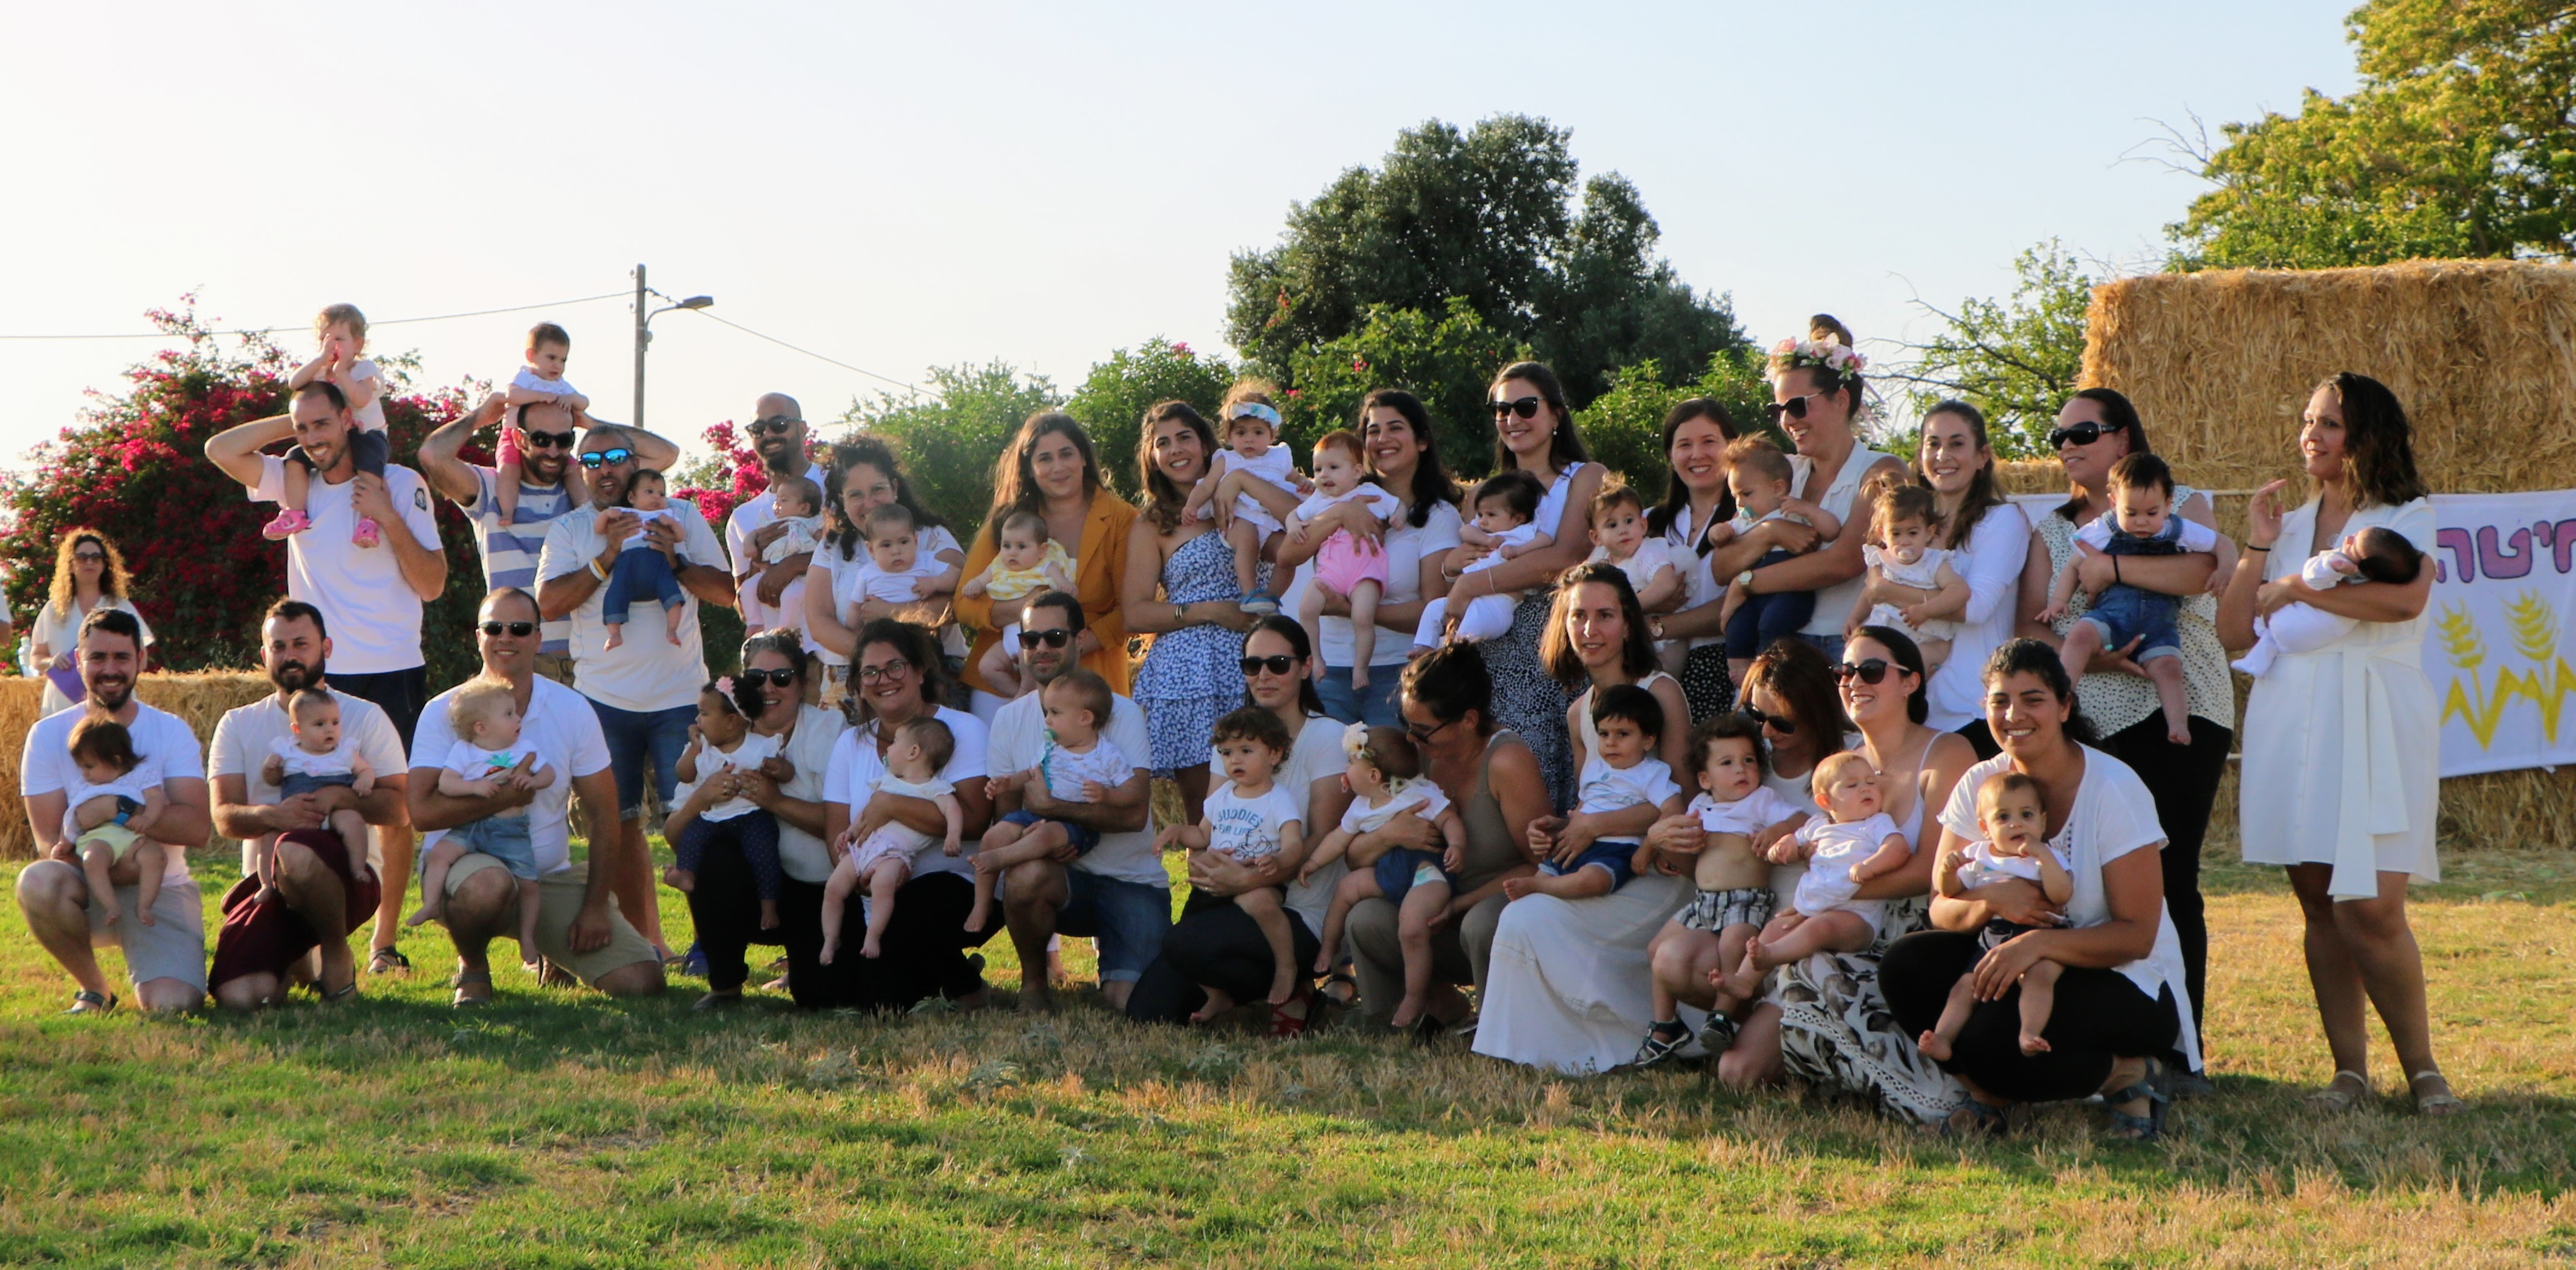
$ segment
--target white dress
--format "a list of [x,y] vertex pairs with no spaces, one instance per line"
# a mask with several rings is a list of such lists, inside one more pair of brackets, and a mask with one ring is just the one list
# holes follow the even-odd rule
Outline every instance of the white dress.
[[[2439,790],[2439,707],[2419,661],[2431,606],[2404,622],[2356,622],[2353,630],[2316,652],[2283,652],[2253,687],[2244,712],[2242,790],[2239,824],[2244,861],[2261,864],[2325,863],[2334,866],[2328,892],[2337,899],[2376,898],[2380,872],[2403,872],[2419,883],[2440,880],[2435,838]],[[2429,555],[2437,523],[2429,498],[2356,511],[2343,527],[2346,535],[2374,527],[2391,529]],[[2275,550],[2266,556],[2266,581],[2297,573],[2314,538],[2318,505],[2313,501],[2285,515]]]

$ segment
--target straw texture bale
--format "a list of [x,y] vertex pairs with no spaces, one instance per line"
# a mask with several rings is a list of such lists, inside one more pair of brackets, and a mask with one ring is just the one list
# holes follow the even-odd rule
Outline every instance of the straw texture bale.
[[[211,740],[215,726],[225,712],[268,694],[273,689],[264,674],[241,672],[198,672],[194,673],[146,673],[139,681],[137,695],[146,703],[176,715],[189,725],[202,745]],[[0,858],[25,859],[33,854],[33,839],[18,788],[24,738],[41,713],[41,680],[13,676],[0,681],[0,749]]]

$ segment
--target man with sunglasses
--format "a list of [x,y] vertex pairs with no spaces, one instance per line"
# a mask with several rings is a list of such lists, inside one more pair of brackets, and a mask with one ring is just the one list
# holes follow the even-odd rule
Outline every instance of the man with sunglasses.
[[[777,523],[774,494],[766,491],[734,508],[725,528],[725,543],[739,580],[759,574],[757,597],[765,604],[775,607],[790,584],[805,577],[812,562],[812,552],[800,553],[772,564],[763,564],[761,553],[787,528]],[[779,478],[801,475],[824,490],[827,473],[808,459],[809,428],[795,399],[781,393],[766,393],[758,399],[746,431],[773,487]]]
[[[382,903],[382,839],[372,833],[366,858],[351,860],[345,844],[326,822],[335,811],[354,808],[369,825],[408,830],[404,739],[381,708],[355,694],[336,692],[343,738],[378,775],[364,797],[345,786],[331,786],[286,798],[266,769],[279,744],[294,735],[289,700],[300,689],[328,690],[326,666],[332,648],[323,612],[308,603],[290,599],[273,603],[261,623],[261,660],[275,692],[223,715],[214,732],[209,756],[215,832],[243,842],[243,877],[221,900],[222,921],[209,974],[210,991],[221,1006],[235,1010],[257,1009],[280,1000],[291,977],[308,979],[327,1000],[353,994],[358,980],[346,936]],[[276,897],[266,904],[255,901],[260,882],[252,874],[253,839],[276,834]]]
[[[1096,938],[1102,998],[1113,1009],[1123,1011],[1136,982],[1160,954],[1170,923],[1169,881],[1149,832],[1149,807],[1122,810],[1103,805],[1067,803],[1053,799],[1039,781],[1002,794],[991,809],[994,820],[1017,810],[1088,825],[1101,833],[1096,847],[1077,858],[1069,846],[1054,859],[1034,861],[1011,868],[1002,879],[1005,919],[1023,969],[1022,1010],[1052,1009],[1046,946],[1056,934]],[[1004,705],[991,722],[986,769],[996,774],[1023,771],[1037,765],[1046,747],[1043,686],[1080,667],[1074,644],[1085,625],[1078,597],[1052,590],[1030,595],[1021,611],[1021,662],[1041,687]],[[1111,716],[1101,735],[1132,757],[1151,754],[1142,711],[1126,696],[1113,694]]]
[[[569,481],[579,429],[594,426],[589,416],[551,403],[532,403],[512,410],[501,393],[490,394],[478,409],[436,429],[423,441],[418,458],[428,483],[473,519],[487,590],[506,586],[535,591],[538,564],[547,532],[558,517],[575,506]],[[463,461],[460,448],[485,429],[498,426],[516,430],[523,459],[517,504],[505,523],[497,492],[498,469]],[[572,681],[569,619],[546,621],[536,665],[538,673],[565,685]],[[678,448],[667,440],[637,429],[626,430],[642,465],[665,471],[678,461]]]

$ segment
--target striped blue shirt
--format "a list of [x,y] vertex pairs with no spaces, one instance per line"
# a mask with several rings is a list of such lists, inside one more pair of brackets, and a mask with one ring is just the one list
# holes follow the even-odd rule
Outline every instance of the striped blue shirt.
[[[538,586],[537,568],[548,530],[554,521],[573,506],[565,486],[535,486],[522,482],[513,516],[508,524],[502,524],[495,492],[497,473],[493,468],[469,465],[479,483],[475,499],[458,505],[476,524],[487,589],[509,586],[523,589],[533,596]],[[568,618],[543,623],[541,653],[568,656],[571,624]]]

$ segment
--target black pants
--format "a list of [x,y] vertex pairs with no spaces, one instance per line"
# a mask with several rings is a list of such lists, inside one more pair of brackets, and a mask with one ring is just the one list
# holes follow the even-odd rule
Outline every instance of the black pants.
[[[1267,942],[1255,921],[1229,899],[1201,896],[1194,891],[1183,914],[1166,937],[1160,955],[1148,966],[1130,992],[1127,1015],[1138,1022],[1180,1023],[1206,1003],[1202,985],[1217,987],[1240,1002],[1267,1000],[1276,969]],[[1295,911],[1287,910],[1298,969],[1294,976],[1300,983],[1313,979],[1309,969],[1320,952],[1320,941]]]
[[[427,667],[423,665],[402,670],[368,674],[348,673],[329,675],[328,687],[373,703],[383,710],[397,733],[400,746],[408,754],[427,699]],[[441,762],[444,756],[430,756],[425,761],[430,764]]]
[[897,893],[896,910],[886,930],[880,959],[865,958],[858,952],[865,937],[864,911],[855,894],[845,908],[841,947],[832,965],[820,965],[823,886],[786,876],[780,884],[780,927],[759,929],[759,900],[751,869],[730,841],[712,845],[702,860],[690,906],[699,942],[707,958],[710,989],[717,991],[737,990],[749,976],[743,951],[752,944],[782,946],[788,958],[790,995],[803,1008],[903,1009],[931,996],[962,996],[982,986],[980,969],[967,959],[965,950],[980,946],[1002,927],[998,910],[983,931],[969,934],[961,928],[972,907],[973,884],[963,877],[938,872],[913,878]]
[[[2169,990],[2152,1001],[2127,978],[2113,970],[2067,967],[2058,981],[2051,1019],[2043,1034],[2052,1049],[2034,1056],[2020,1051],[2019,985],[1994,1002],[1977,1002],[1953,1046],[1953,1058],[1939,1065],[1993,1095],[2016,1101],[2041,1102],[2081,1098],[2100,1091],[2118,1057],[2162,1056],[2173,1048],[2179,1033],[2179,1016]],[[1889,947],[1880,962],[1879,983],[1891,1012],[1908,1037],[1930,1030],[1938,1021],[1954,984],[1984,956],[1978,933],[1931,930],[1904,936]]]

